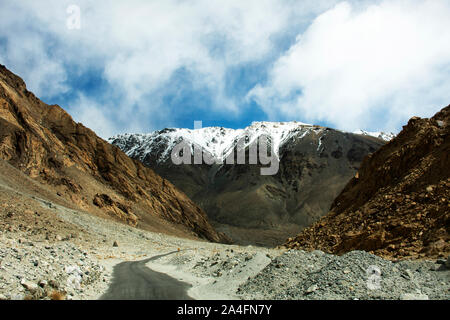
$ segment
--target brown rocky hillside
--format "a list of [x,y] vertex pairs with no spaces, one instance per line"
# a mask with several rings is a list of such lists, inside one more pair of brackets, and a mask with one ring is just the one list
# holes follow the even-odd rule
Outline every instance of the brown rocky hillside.
[[323,250],[332,253],[341,254],[353,250],[363,250],[390,258],[430,258],[448,256],[450,252],[449,234],[450,222],[450,106],[447,106],[430,119],[412,118],[397,137],[364,160],[357,174],[334,201],[328,214],[294,238],[288,239],[284,246],[291,248]]
[[45,104],[26,88],[24,81],[0,64],[0,159],[4,160],[36,181],[50,189],[53,194],[62,201],[85,211],[118,219],[131,225],[162,232],[166,232],[164,225],[170,225],[169,229],[177,229],[181,235],[196,236],[217,242],[226,240],[224,236],[217,233],[208,222],[204,212],[183,193],[175,188],[172,184],[138,162],[128,157],[118,148],[101,139],[92,131],[81,124],[73,121],[70,115],[59,106]]

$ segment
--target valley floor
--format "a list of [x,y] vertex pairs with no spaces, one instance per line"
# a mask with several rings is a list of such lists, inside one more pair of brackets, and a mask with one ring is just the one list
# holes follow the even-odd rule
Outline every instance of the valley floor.
[[364,252],[352,252],[340,257],[318,252],[289,251],[282,249],[272,249],[250,246],[225,245],[186,239],[140,230],[109,220],[71,209],[10,188],[0,182],[0,299],[99,299],[106,293],[113,280],[114,266],[125,261],[140,261],[162,254],[161,258],[146,262],[146,266],[156,272],[163,273],[177,280],[188,284],[187,294],[195,299],[450,299],[450,271],[445,266],[446,260],[430,261],[411,261],[391,262]]

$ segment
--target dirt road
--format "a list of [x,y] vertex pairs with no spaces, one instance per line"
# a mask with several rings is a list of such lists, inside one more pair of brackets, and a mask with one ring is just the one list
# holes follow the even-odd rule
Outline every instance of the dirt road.
[[113,280],[108,290],[100,299],[105,300],[191,300],[192,298],[188,296],[186,292],[190,288],[189,284],[177,280],[163,273],[154,271],[146,267],[146,263],[177,252],[177,250],[166,254],[155,256],[151,258],[139,261],[124,262],[119,264],[114,267]]

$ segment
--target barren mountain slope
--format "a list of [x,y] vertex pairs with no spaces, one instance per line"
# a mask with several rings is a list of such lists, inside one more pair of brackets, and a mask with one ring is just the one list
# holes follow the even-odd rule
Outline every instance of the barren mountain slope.
[[184,234],[191,234],[213,241],[226,240],[212,228],[202,210],[168,181],[155,174],[151,169],[145,167],[139,162],[131,159],[116,147],[109,144],[95,135],[93,131],[74,121],[63,109],[56,105],[45,104],[28,91],[23,80],[9,71],[4,66],[0,66],[0,157],[38,182],[50,187],[53,192],[66,201],[70,202],[79,209],[99,214],[106,214],[134,226],[150,229],[157,220],[165,220],[178,225],[178,229]]
[[356,177],[351,180],[339,196],[334,200],[330,213],[293,239],[289,239],[285,245],[290,248],[320,249],[328,252],[340,254],[354,250],[363,250],[387,257],[410,257],[417,258],[426,257],[447,256],[450,252],[450,136],[450,106],[447,106],[430,119],[412,118],[398,136],[364,161]]
[[[334,198],[338,195],[350,178],[354,176],[363,158],[383,145],[386,141],[367,135],[353,134],[324,127],[295,122],[254,122],[251,126],[239,130],[211,127],[194,130],[182,129],[167,129],[144,135],[123,135],[111,138],[111,142],[119,147],[131,157],[139,160],[173,183],[205,210],[216,229],[224,232],[240,244],[279,245],[288,237],[296,235],[301,229],[310,225],[327,213]],[[236,147],[239,138],[244,138],[247,153],[245,164],[206,165],[176,165],[171,162],[170,154],[175,144],[182,140],[192,146],[199,145],[215,158],[223,158]],[[264,176],[260,174],[261,165],[249,165],[248,146],[261,134],[268,135],[280,160],[279,172],[272,176]]]

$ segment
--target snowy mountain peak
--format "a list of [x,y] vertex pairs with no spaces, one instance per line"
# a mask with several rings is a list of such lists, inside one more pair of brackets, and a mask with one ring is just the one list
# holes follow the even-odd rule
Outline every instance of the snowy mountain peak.
[[286,122],[279,122],[259,121],[253,121],[249,127],[254,128],[289,128],[301,126],[313,126],[313,125],[300,122],[296,121]]
[[158,154],[157,162],[165,161],[170,156],[170,152],[179,142],[184,141],[188,143],[192,146],[197,145],[217,159],[224,160],[232,151],[239,140],[243,139],[245,148],[251,144],[262,135],[269,136],[276,154],[278,157],[278,150],[284,142],[294,135],[301,133],[302,137],[312,130],[316,132],[323,130],[324,128],[299,122],[253,122],[251,125],[243,129],[234,129],[219,127],[206,127],[198,129],[175,128],[169,128],[146,134],[124,134],[115,136],[108,139],[109,143],[113,143],[123,150],[131,157],[139,158],[141,161],[148,153],[154,153]]
[[362,135],[371,136],[381,139],[385,141],[389,141],[393,139],[396,135],[394,133],[390,132],[391,133],[381,132],[371,132],[359,129],[359,130],[354,131],[353,133]]
[[[171,152],[176,145],[182,141],[187,142],[193,150],[195,145],[201,147],[204,152],[208,152],[213,158],[223,161],[232,151],[235,147],[238,141],[244,141],[244,147],[248,146],[257,140],[260,136],[264,135],[268,136],[270,140],[276,155],[278,157],[278,152],[285,142],[292,138],[301,139],[312,133],[322,136],[327,128],[295,121],[289,122],[274,122],[258,121],[243,129],[234,129],[219,127],[206,127],[197,129],[175,128],[169,128],[146,134],[126,134],[118,135],[108,139],[109,142],[115,144],[129,156],[143,161],[145,157],[151,156],[154,157],[156,162],[163,162],[171,157]],[[375,136],[375,137],[388,141],[394,136],[380,132],[368,132],[360,130],[354,133],[365,135]],[[322,142],[319,138],[319,150]]]

